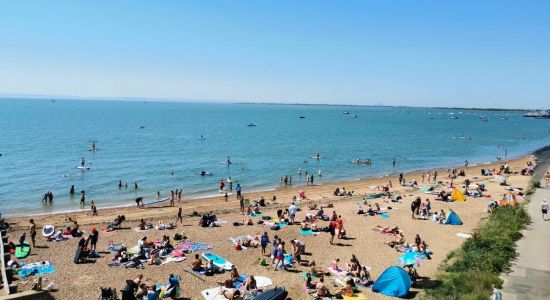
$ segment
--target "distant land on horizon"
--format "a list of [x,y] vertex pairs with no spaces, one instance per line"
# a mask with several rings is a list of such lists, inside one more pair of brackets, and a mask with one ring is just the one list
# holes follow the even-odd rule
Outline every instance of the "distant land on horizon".
[[13,100],[17,99],[28,100],[41,100],[50,101],[54,100],[67,101],[118,101],[141,102],[168,102],[173,103],[177,102],[182,103],[218,103],[222,104],[269,105],[306,106],[329,106],[352,107],[383,107],[406,108],[448,109],[460,110],[489,111],[515,111],[519,112],[540,110],[545,108],[529,109],[531,108],[503,108],[489,107],[485,108],[481,107],[454,107],[436,106],[432,107],[424,106],[397,105],[371,104],[348,104],[326,103],[311,103],[289,102],[268,102],[258,101],[260,102],[237,100],[203,99],[160,98],[132,97],[90,97],[76,96],[54,95],[37,95],[15,94],[0,94],[0,100]]

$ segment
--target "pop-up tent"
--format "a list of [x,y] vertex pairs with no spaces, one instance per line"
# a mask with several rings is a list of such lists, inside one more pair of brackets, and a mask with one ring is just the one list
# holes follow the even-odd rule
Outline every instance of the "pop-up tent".
[[371,289],[375,292],[394,297],[405,297],[408,295],[411,284],[411,280],[409,276],[405,270],[399,267],[395,266],[391,266],[384,271],[378,278]]
[[454,201],[465,201],[466,199],[463,193],[455,187],[452,190],[451,200]]
[[461,220],[457,214],[452,210],[450,210],[447,212],[447,216],[445,220],[444,224],[453,225],[461,225],[463,224]]

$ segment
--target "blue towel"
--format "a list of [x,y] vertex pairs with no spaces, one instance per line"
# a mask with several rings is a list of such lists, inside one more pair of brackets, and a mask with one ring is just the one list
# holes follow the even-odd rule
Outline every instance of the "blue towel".
[[388,218],[391,216],[385,213],[380,213],[380,216],[383,218]]

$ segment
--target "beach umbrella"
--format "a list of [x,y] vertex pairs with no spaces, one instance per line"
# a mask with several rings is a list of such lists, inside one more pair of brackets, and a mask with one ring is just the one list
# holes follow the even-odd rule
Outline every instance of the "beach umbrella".
[[413,265],[419,265],[424,256],[420,253],[415,251],[411,252],[408,252],[401,255],[397,261],[400,264],[404,266]]

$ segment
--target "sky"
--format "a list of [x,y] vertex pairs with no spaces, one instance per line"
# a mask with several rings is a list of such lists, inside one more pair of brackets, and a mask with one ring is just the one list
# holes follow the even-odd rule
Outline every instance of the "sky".
[[235,0],[217,1],[203,0],[189,1],[40,1],[13,0],[0,2],[0,95],[47,95],[112,98],[172,99],[216,101],[428,106],[532,108],[550,108],[550,1],[439,1],[382,0],[334,1]]

